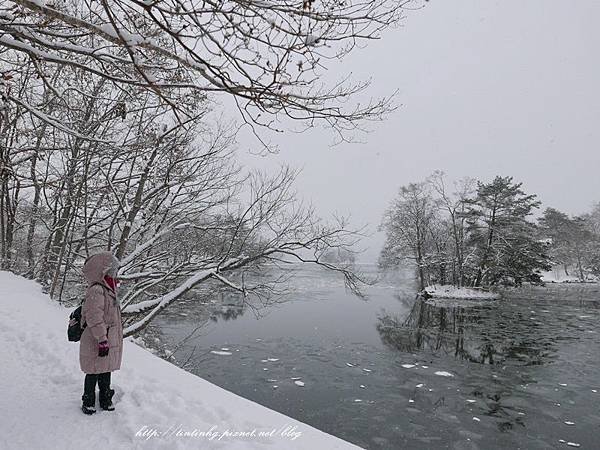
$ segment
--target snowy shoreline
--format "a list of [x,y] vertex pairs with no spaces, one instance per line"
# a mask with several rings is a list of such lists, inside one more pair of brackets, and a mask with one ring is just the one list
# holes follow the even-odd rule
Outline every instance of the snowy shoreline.
[[548,283],[555,284],[553,283],[566,284],[587,284],[600,283],[600,278],[590,276],[586,279],[582,279],[576,276],[568,275],[562,269],[558,268],[554,268],[548,271],[540,273],[541,281],[544,283]]
[[427,298],[442,299],[480,300],[497,300],[501,296],[497,293],[478,289],[462,287],[461,288],[450,285],[433,285],[431,286],[427,286],[420,294]]
[[0,376],[11,387],[3,393],[3,407],[0,413],[0,448],[9,450],[31,448],[43,450],[57,448],[74,449],[107,447],[113,449],[190,449],[194,448],[245,449],[281,448],[292,449],[355,449],[359,447],[225,390],[154,355],[128,339],[124,343],[122,369],[113,373],[112,386],[116,392],[114,400],[116,408],[114,412],[100,411],[92,416],[84,416],[80,409],[84,374],[80,371],[78,358],[79,344],[67,342],[66,333],[67,320],[70,310],[51,300],[36,283],[8,272],[0,271],[0,295],[3,300],[3,313],[0,317],[0,336],[5,345],[0,346]]

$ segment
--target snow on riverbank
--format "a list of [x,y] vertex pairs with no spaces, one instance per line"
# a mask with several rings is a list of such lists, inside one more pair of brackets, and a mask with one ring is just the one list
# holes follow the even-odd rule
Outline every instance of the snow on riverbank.
[[[264,449],[350,449],[358,447],[222,389],[159,358],[128,340],[124,345],[122,369],[112,374],[112,387],[116,391],[114,400],[116,412],[99,411],[91,416],[84,416],[80,409],[84,375],[78,367],[78,343],[67,342],[66,329],[69,310],[50,300],[36,283],[0,270],[0,296],[2,303],[0,318],[0,377],[3,383],[0,417],[0,448],[4,450],[37,449],[88,449],[105,448],[113,450],[128,449]],[[246,437],[232,436],[237,432],[246,433]]]
[[433,285],[425,288],[426,293],[433,298],[461,299],[474,300],[491,300],[499,298],[499,294],[476,289],[463,287],[461,288],[449,285]]
[[[563,268],[556,267],[551,270],[540,273],[542,282],[551,283],[581,283],[582,281],[579,277],[570,275],[566,275]],[[596,278],[588,275],[588,279],[582,282],[596,282],[600,281]]]

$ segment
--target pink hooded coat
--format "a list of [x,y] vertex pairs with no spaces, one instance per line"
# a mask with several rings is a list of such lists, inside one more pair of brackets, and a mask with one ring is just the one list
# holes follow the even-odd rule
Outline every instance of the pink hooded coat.
[[[117,299],[117,295],[104,280],[104,275],[119,261],[109,252],[102,252],[89,257],[86,261],[83,268],[83,272],[88,284],[85,300],[82,309],[82,324],[87,323],[80,340],[80,369],[87,374],[95,374],[109,372],[120,369],[122,357],[123,339],[123,331],[121,318],[120,303]],[[104,340],[108,340],[109,352],[107,356],[102,357],[98,356],[98,343]]]

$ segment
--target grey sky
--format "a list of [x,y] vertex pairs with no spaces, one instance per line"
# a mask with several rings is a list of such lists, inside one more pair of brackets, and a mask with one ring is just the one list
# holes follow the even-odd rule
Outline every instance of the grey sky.
[[[373,83],[370,93],[375,96],[388,94],[398,89],[397,103],[402,105],[387,121],[373,126],[373,132],[361,138],[367,143],[328,147],[333,135],[322,130],[310,131],[302,135],[288,134],[281,137],[281,153],[263,158],[244,154],[247,145],[240,145],[240,156],[245,164],[273,168],[282,163],[304,168],[297,185],[300,194],[313,202],[322,216],[334,211],[351,215],[357,224],[369,222],[375,230],[383,212],[401,185],[422,179],[436,169],[443,169],[452,180],[470,175],[486,181],[496,175],[513,175],[530,193],[537,193],[545,206],[552,206],[571,214],[582,213],[600,199],[600,86],[600,26],[600,0],[580,0],[566,3],[553,0],[502,1],[474,0],[447,1],[433,0],[423,9],[409,13],[402,27],[388,31],[380,41],[372,42],[341,64],[332,63],[327,77],[337,78],[352,70],[357,79],[372,77]],[[375,260],[384,237],[379,233],[363,243],[370,248],[362,259]]]

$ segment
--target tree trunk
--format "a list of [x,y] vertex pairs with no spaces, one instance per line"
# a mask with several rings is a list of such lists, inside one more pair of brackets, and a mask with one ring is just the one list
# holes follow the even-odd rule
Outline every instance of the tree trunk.
[[475,282],[475,287],[480,287],[482,280],[484,271],[486,267],[488,256],[489,258],[489,252],[492,246],[493,241],[495,224],[496,212],[496,206],[494,206],[491,217],[488,229],[488,237],[486,247],[478,270],[477,275]]

